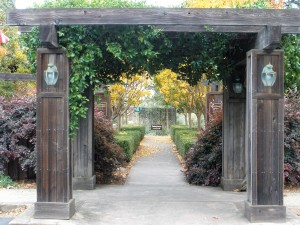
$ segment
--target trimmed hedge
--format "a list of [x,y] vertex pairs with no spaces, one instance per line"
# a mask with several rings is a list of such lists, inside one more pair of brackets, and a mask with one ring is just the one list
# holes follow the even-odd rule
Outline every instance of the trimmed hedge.
[[173,140],[180,154],[180,155],[184,157],[186,153],[191,146],[193,144],[194,144],[197,139],[197,129],[195,128],[189,128],[188,126],[174,125],[175,126],[171,126],[170,131],[172,140]]
[[132,135],[122,134],[118,133],[120,134],[116,134],[115,137],[116,144],[117,144],[122,148],[124,153],[125,153],[126,161],[130,161],[132,157],[136,150],[135,148],[134,137]]
[[124,125],[121,129],[121,131],[126,131],[124,132],[131,131],[135,131],[137,130],[141,132],[141,140],[143,139],[145,134],[146,130],[144,126],[139,126],[126,125],[125,127]]
[[133,155],[136,151],[139,145],[145,134],[145,127],[139,126],[124,126],[126,127],[122,127],[122,132],[117,133],[115,136],[116,143],[122,148],[125,154],[127,162],[128,161],[130,161]]

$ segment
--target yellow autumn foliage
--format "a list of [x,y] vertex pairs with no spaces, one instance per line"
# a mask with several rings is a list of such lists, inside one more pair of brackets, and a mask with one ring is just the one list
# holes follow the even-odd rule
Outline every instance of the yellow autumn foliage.
[[[236,8],[244,6],[246,6],[250,3],[253,3],[257,1],[258,0],[217,0],[219,1],[211,0],[186,0],[186,7],[191,8]],[[268,0],[267,2],[271,9],[272,8],[278,9],[283,8],[284,4],[284,1],[282,0]]]
[[125,114],[128,109],[133,106],[137,106],[142,103],[142,101],[145,97],[151,95],[150,91],[146,90],[147,85],[148,85],[146,77],[138,74],[134,75],[129,78],[128,79],[124,73],[120,78],[118,83],[115,84],[110,86],[109,89],[110,94],[113,118],[119,117]]

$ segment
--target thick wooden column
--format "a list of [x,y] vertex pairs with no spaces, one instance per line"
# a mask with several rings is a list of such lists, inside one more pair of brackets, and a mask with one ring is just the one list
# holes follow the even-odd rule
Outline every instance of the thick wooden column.
[[[69,102],[68,98],[69,88],[69,65],[68,60],[65,54],[65,50],[59,49],[38,49],[37,70],[37,200],[35,207],[34,217],[39,218],[70,219],[75,212],[75,201],[72,197],[72,182],[71,159],[71,154],[69,146]],[[43,77],[43,73],[47,68],[49,63],[56,65],[59,73],[59,77],[57,83],[52,86],[46,84]]]
[[93,90],[90,86],[85,92],[86,97],[90,100],[87,104],[88,109],[87,114],[85,118],[80,119],[79,125],[79,129],[76,135],[72,141],[71,146],[73,154],[73,188],[83,190],[90,190],[95,188],[96,181],[96,177],[94,171],[94,144],[93,140],[94,114],[94,95]]
[[[261,50],[252,50],[247,53],[247,81],[246,130],[247,175],[247,200],[245,204],[245,216],[252,222],[269,221],[267,222],[285,220],[286,214],[286,209],[283,205],[283,152],[284,148],[283,144],[284,130],[284,99],[283,80],[284,76],[283,71],[283,51],[279,50],[268,52]],[[274,86],[268,87],[263,85],[261,78],[261,74],[264,67],[269,63],[273,65],[273,69],[277,74],[277,78]]]
[[221,187],[226,191],[230,191],[241,188],[243,181],[246,177],[245,154],[245,107],[246,109],[245,102],[246,102],[245,95],[245,90],[241,93],[237,94],[233,92],[232,86],[232,82],[227,82],[226,87],[224,90],[223,99],[223,143],[222,166],[222,170]]

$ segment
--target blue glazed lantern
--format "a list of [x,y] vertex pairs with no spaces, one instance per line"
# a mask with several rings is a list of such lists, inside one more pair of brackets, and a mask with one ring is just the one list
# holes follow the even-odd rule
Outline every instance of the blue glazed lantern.
[[270,87],[273,86],[276,80],[277,73],[273,71],[273,65],[271,65],[270,63],[264,67],[262,72],[261,74],[261,78],[264,86]]
[[52,85],[52,86],[56,84],[58,79],[58,74],[59,76],[57,68],[54,64],[48,64],[48,66],[47,70],[44,71],[44,79],[47,85]]

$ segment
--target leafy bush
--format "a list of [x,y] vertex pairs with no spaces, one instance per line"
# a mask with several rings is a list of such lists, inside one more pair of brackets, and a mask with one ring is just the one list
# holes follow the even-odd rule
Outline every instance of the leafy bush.
[[139,130],[133,131],[135,130],[132,130],[124,132],[119,132],[119,133],[115,135],[116,141],[116,142],[123,150],[126,156],[126,160],[129,162],[136,151],[140,143],[142,135],[140,131]]
[[94,135],[95,143],[95,171],[98,172],[97,177],[101,183],[106,183],[111,180],[113,176],[113,172],[117,170],[119,167],[124,166],[125,162],[125,156],[122,150],[119,145],[115,143],[114,133],[111,122],[107,119],[106,119],[104,114],[103,114],[96,105],[95,110]]
[[36,99],[32,97],[28,96],[23,96],[18,98],[16,97],[12,98],[9,102],[4,99],[0,99],[0,171],[4,169],[5,164],[12,160],[18,160],[21,166],[22,170],[26,171],[31,168],[36,168]]
[[172,125],[170,128],[170,134],[173,141],[175,142],[175,132],[178,130],[186,130],[190,128],[188,126],[180,125]]
[[285,103],[285,119],[284,123],[285,127],[284,132],[285,132],[284,145],[284,172],[285,180],[286,184],[293,185],[300,185],[300,94],[295,90],[289,90],[286,96]]
[[186,176],[189,183],[199,185],[214,186],[218,186],[220,183],[222,171],[222,123],[221,116],[218,116],[215,120],[210,123],[211,125],[202,133],[197,141],[190,149],[187,153],[186,158]]
[[120,132],[115,135],[116,142],[123,150],[126,156],[126,160],[129,162],[136,151],[139,145],[145,134],[145,127],[141,126],[125,126],[121,129],[124,130]]
[[0,187],[6,188],[9,187],[15,187],[17,186],[17,182],[16,184],[9,176],[2,175],[4,174],[0,172]]
[[125,132],[133,130],[136,131],[136,130],[140,131],[141,135],[141,140],[143,139],[145,134],[146,130],[144,126],[136,126],[126,125],[127,126],[123,126],[121,129],[121,131],[125,131]]
[[176,130],[175,135],[175,144],[180,154],[180,155],[184,157],[187,151],[188,151],[192,144],[194,144],[197,138],[197,131],[194,129],[189,129],[185,130]]
[[135,145],[134,137],[130,135],[124,134],[119,134],[115,136],[116,140],[116,143],[122,148],[124,153],[126,157],[126,161],[129,162],[131,159],[136,150]]

